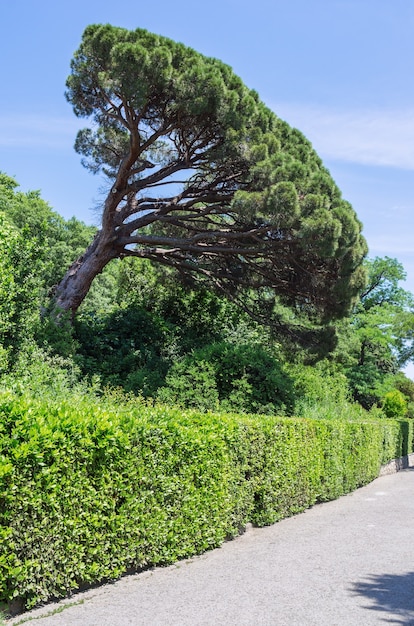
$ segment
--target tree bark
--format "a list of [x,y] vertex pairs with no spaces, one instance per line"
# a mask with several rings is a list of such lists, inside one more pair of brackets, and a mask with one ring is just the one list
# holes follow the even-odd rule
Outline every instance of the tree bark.
[[113,237],[110,237],[102,230],[96,234],[94,239],[87,249],[84,254],[73,263],[57,286],[54,295],[54,301],[57,315],[64,313],[70,313],[72,319],[73,319],[79,307],[88,293],[91,285],[95,277],[100,274],[106,265],[113,259],[119,256],[113,241]]

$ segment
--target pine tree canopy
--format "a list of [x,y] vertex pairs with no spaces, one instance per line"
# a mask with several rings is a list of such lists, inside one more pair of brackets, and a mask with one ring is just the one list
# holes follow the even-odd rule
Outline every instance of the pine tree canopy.
[[85,30],[80,47],[73,57],[66,95],[77,116],[88,118],[91,123],[77,135],[75,149],[82,155],[84,165],[94,173],[101,172],[108,178],[108,192],[103,207],[101,230],[85,254],[77,260],[56,290],[56,302],[61,309],[75,311],[85,296],[95,275],[112,259],[130,256],[146,258],[178,271],[185,279],[213,286],[259,312],[271,315],[275,302],[313,320],[325,321],[348,313],[365,281],[361,263],[367,251],[359,220],[306,138],[279,118],[261,102],[256,92],[246,87],[229,66],[164,37],[139,29],[132,31],[108,25],[91,25]]

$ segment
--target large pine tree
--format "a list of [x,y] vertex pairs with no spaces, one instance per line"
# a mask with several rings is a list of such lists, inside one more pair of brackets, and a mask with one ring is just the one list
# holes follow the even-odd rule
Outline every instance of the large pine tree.
[[183,45],[140,29],[130,31],[104,24],[87,27],[72,61],[66,92],[77,116],[91,119],[91,125],[78,133],[75,148],[84,157],[83,164],[94,172],[103,172],[108,178],[108,192],[103,205],[101,229],[83,255],[74,262],[54,292],[57,308],[75,314],[97,274],[113,259],[129,256],[147,258],[175,269],[183,275],[218,288],[231,296],[247,294],[259,303],[258,311],[274,299],[314,319],[324,320],[346,314],[363,282],[362,260],[366,252],[361,226],[351,206],[342,199],[340,192],[307,139],[278,118],[223,62],[204,56]]

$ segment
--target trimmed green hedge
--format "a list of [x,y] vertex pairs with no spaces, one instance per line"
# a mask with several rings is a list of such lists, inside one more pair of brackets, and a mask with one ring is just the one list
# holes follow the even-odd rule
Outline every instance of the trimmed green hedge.
[[260,416],[210,415],[130,402],[116,407],[115,402],[77,399],[70,402],[35,400],[0,392],[0,601],[22,600],[26,609],[89,584],[119,577],[123,573],[158,564],[167,564],[219,545],[227,538],[237,535],[247,522],[264,525],[301,511],[317,502],[335,498],[375,479],[382,463],[412,451],[412,422],[384,420],[361,422],[324,421]]

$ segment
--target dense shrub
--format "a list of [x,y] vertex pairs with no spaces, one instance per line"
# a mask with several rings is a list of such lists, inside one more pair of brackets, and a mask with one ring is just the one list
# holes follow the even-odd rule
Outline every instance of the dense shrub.
[[0,373],[8,367],[8,359],[13,360],[21,347],[33,335],[35,323],[40,305],[40,282],[38,278],[38,274],[43,264],[38,259],[39,243],[34,239],[27,237],[28,232],[20,233],[0,209]]
[[202,410],[218,410],[251,413],[283,414],[291,412],[293,404],[293,384],[283,365],[258,343],[233,344],[226,341],[214,343],[194,351],[176,362],[169,371],[166,378],[166,384],[158,393],[158,397],[165,402],[179,404],[185,408],[196,408]]
[[[297,416],[314,419],[344,419],[349,420],[353,419],[360,420],[370,416],[359,404],[353,401],[345,375],[339,371],[329,361],[325,360],[311,366],[301,365],[289,365],[288,370],[293,382],[295,401],[294,411]],[[372,409],[370,413],[376,413]]]
[[226,537],[236,535],[249,520],[259,525],[268,524],[302,510],[316,502],[334,498],[376,478],[381,463],[412,450],[412,422],[387,420],[364,422],[309,420],[263,416],[214,415],[191,412],[116,398],[89,399],[80,395],[62,402],[1,392],[0,400],[0,602],[20,598],[27,608],[54,597],[63,596],[80,586],[118,577],[125,572],[156,564],[169,563],[221,544]]
[[115,308],[107,314],[100,315],[89,313],[79,316],[75,323],[76,340],[79,344],[75,360],[86,377],[99,376],[103,384],[123,388],[128,391],[150,395],[164,382],[167,366],[163,354],[166,345],[170,338],[169,330],[164,321],[140,308],[131,307]]
[[388,418],[392,418],[396,419],[401,418],[405,416],[407,412],[408,403],[402,392],[396,389],[394,389],[385,394],[382,405],[382,409],[385,414]]

